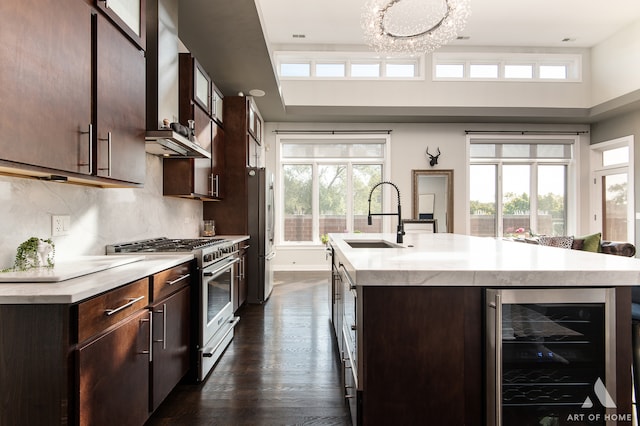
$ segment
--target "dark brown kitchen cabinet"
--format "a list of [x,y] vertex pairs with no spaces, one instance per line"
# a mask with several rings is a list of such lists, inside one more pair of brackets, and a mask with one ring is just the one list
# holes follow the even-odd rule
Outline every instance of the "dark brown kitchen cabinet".
[[94,4],[124,33],[141,49],[145,51],[146,43],[145,31],[146,27],[145,22],[145,0],[131,0],[123,1],[101,0],[96,0]]
[[145,77],[146,71],[144,53],[123,36],[118,29],[109,23],[106,18],[97,14],[97,72],[98,70],[96,105],[97,139],[96,172],[98,176],[136,183],[144,183],[145,173]]
[[79,397],[79,425],[101,425],[112,424],[138,426],[143,424],[148,417],[149,385],[149,337],[150,313],[146,310],[141,310],[127,318],[113,329],[82,347],[78,351]]
[[0,160],[4,172],[38,177],[61,176],[69,181],[100,186],[138,186],[144,182],[145,166],[144,132],[145,122],[145,61],[143,51],[88,2],[68,0],[44,4],[37,2],[7,0],[0,7],[0,53],[5,60],[0,61],[0,132],[5,135],[0,142]]
[[152,279],[154,299],[150,309],[153,316],[153,341],[150,384],[150,410],[154,411],[189,370],[190,355],[191,291],[191,271],[190,264],[186,264],[155,274]]
[[149,414],[149,364],[151,357],[151,314],[146,308],[149,301],[149,278],[144,278],[78,304],[78,347],[77,351],[78,373],[78,424],[83,425],[112,424],[140,425],[145,422]]
[[179,59],[180,68],[179,75],[179,122],[186,124],[193,120],[195,137],[198,144],[211,154],[211,158],[164,158],[163,163],[163,195],[174,196],[197,199],[205,201],[215,201],[223,198],[224,162],[224,132],[218,121],[211,116],[212,100],[212,82],[194,57],[187,53],[181,53]]
[[239,252],[238,254],[239,260],[235,265],[235,274],[236,284],[234,288],[232,297],[233,301],[233,308],[234,312],[242,306],[246,301],[248,289],[247,274],[247,253],[248,245],[244,242],[239,248]]
[[0,107],[0,159],[17,163],[16,167],[31,165],[67,172],[89,174],[89,157],[91,114],[92,56],[90,6],[76,0],[64,0],[53,2],[14,0],[3,0],[0,7]]
[[257,111],[252,98],[243,96],[225,96],[224,101],[224,160],[224,199],[214,204],[210,203],[204,205],[203,213],[204,219],[212,219],[216,221],[216,229],[219,234],[237,234],[244,235],[248,234],[248,179],[246,167],[251,164],[255,164],[255,159],[260,160],[260,148],[254,138],[249,132],[249,112],[252,108]]

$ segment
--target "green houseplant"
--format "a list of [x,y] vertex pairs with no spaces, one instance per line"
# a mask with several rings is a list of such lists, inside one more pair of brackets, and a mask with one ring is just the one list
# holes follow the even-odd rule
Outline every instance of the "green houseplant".
[[16,271],[24,271],[32,268],[43,267],[48,267],[50,268],[54,266],[55,246],[51,239],[43,239],[36,237],[32,237],[18,245],[14,266],[11,268],[4,269],[3,272]]

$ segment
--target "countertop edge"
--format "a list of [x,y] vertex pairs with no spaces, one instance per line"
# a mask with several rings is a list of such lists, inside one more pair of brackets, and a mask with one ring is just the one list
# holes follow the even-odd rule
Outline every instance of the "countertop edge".
[[55,283],[0,283],[0,304],[73,304],[129,283],[143,278],[192,260],[194,256],[190,252],[181,254],[159,255],[149,255],[143,260],[75,278]]

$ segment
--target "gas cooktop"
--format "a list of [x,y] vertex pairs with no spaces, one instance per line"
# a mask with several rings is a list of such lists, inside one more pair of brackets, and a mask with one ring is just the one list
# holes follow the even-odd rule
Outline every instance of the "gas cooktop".
[[141,253],[164,252],[188,252],[213,246],[227,242],[225,238],[208,238],[186,239],[171,239],[164,237],[159,238],[143,240],[125,243],[121,243],[107,246],[107,253]]

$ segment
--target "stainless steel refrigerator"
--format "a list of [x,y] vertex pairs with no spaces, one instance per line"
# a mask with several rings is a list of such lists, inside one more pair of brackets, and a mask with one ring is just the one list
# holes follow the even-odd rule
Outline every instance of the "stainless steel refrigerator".
[[247,280],[248,286],[247,303],[265,303],[270,296],[273,286],[273,274],[272,261],[275,256],[273,249],[274,233],[274,175],[264,168],[248,168],[248,228],[250,237],[247,255]]

